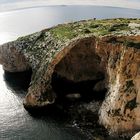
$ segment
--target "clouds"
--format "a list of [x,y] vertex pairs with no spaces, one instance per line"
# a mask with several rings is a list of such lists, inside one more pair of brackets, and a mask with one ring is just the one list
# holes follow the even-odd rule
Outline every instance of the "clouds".
[[16,9],[32,7],[40,6],[55,5],[92,5],[109,6],[118,7],[129,8],[140,9],[140,2],[137,0],[133,1],[129,0],[68,0],[70,1],[66,0],[21,0],[23,1],[19,0],[4,0],[0,2],[0,11],[7,11]]

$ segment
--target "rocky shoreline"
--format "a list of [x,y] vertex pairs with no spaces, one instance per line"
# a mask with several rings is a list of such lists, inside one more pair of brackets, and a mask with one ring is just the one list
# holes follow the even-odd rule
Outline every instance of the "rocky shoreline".
[[[20,38],[15,41],[1,45],[0,50],[0,62],[5,70],[9,72],[19,72],[26,71],[30,69],[32,70],[32,76],[28,91],[24,101],[24,107],[29,108],[42,107],[54,104],[61,97],[61,102],[67,102],[66,98],[72,100],[85,99],[87,103],[85,110],[89,110],[92,112],[95,105],[96,104],[90,105],[96,96],[103,98],[99,108],[97,109],[99,120],[99,124],[105,127],[109,131],[110,135],[133,134],[140,129],[140,95],[140,23],[140,19],[108,19],[100,20],[92,19],[94,20],[89,20],[60,25]],[[88,103],[90,107],[88,108]]]

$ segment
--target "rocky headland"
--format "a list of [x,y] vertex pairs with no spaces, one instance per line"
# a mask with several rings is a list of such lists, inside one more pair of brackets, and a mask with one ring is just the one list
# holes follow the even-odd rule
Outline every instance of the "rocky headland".
[[[59,25],[30,35],[19,38],[15,41],[4,44],[0,46],[0,62],[3,66],[4,70],[12,73],[32,70],[32,76],[28,91],[24,101],[24,106],[27,108],[44,107],[55,103],[59,97],[63,97],[62,103],[67,98],[74,101],[82,98],[89,101],[86,104],[86,109],[97,113],[99,117],[99,123],[105,127],[111,134],[120,134],[124,133],[132,135],[136,132],[140,130],[140,19],[108,19],[100,20],[92,19],[94,20],[89,20]],[[96,93],[97,98],[103,98],[98,105],[98,111],[93,108],[97,105],[93,103],[94,98]],[[81,107],[85,106],[85,104]]]

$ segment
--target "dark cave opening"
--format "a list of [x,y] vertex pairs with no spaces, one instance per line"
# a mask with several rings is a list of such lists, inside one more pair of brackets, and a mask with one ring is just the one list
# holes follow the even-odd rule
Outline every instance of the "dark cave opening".
[[107,90],[105,87],[98,91],[95,90],[95,86],[100,82],[104,81],[105,77],[105,76],[102,72],[98,72],[97,75],[98,78],[91,80],[87,80],[75,82],[66,78],[61,76],[55,72],[54,72],[52,76],[52,82],[51,84],[53,89],[57,96],[55,103],[55,105],[61,110],[59,111],[63,110],[71,124],[74,125],[75,125],[84,131],[84,133],[85,133],[90,136],[93,135],[104,135],[104,137],[108,137],[108,133],[106,129],[98,124],[99,116],[98,117],[98,112],[102,102],[105,98],[105,97]]
[[94,80],[90,80],[75,82],[71,80],[65,79],[67,78],[62,77],[56,73],[53,73],[52,80],[52,87],[57,96],[57,100],[65,102],[72,101],[80,101],[89,102],[93,100],[97,101],[101,101],[104,100],[107,89],[106,88],[102,89],[99,91],[94,90],[94,86],[99,82],[102,80],[104,80],[104,75],[101,73],[97,73],[99,74],[98,79]]
[[4,75],[3,75],[4,77],[4,81],[5,79],[6,84],[12,88],[19,88],[25,90],[26,92],[28,88],[31,81],[32,71],[32,69],[29,69],[29,70],[21,72],[12,72],[4,71]]
[[104,100],[107,89],[106,90],[105,83],[106,75],[104,67],[102,63],[101,64],[102,59],[98,54],[96,51],[95,46],[96,48],[96,42],[94,37],[90,38],[86,38],[76,42],[73,46],[64,56],[55,67],[53,72],[51,84],[53,89],[57,96],[57,100],[64,100],[61,102],[68,102],[69,100],[74,101],[82,101],[89,102],[93,100]]

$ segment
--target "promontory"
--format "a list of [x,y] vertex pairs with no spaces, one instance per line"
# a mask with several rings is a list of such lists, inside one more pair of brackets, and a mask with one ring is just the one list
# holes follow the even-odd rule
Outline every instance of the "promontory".
[[32,108],[37,107],[41,107],[53,104],[58,96],[53,87],[53,78],[55,74],[76,83],[84,81],[94,80],[95,82],[93,89],[97,91],[107,89],[104,101],[103,101],[99,111],[99,122],[113,133],[126,132],[132,131],[140,129],[140,19],[123,19],[119,18],[117,19],[89,20],[81,21],[59,25],[33,34],[18,38],[17,40],[4,44],[0,46],[0,62],[3,66],[4,71],[12,72],[19,72],[26,71],[30,69],[32,70],[32,76],[28,91],[24,101],[24,106]]

